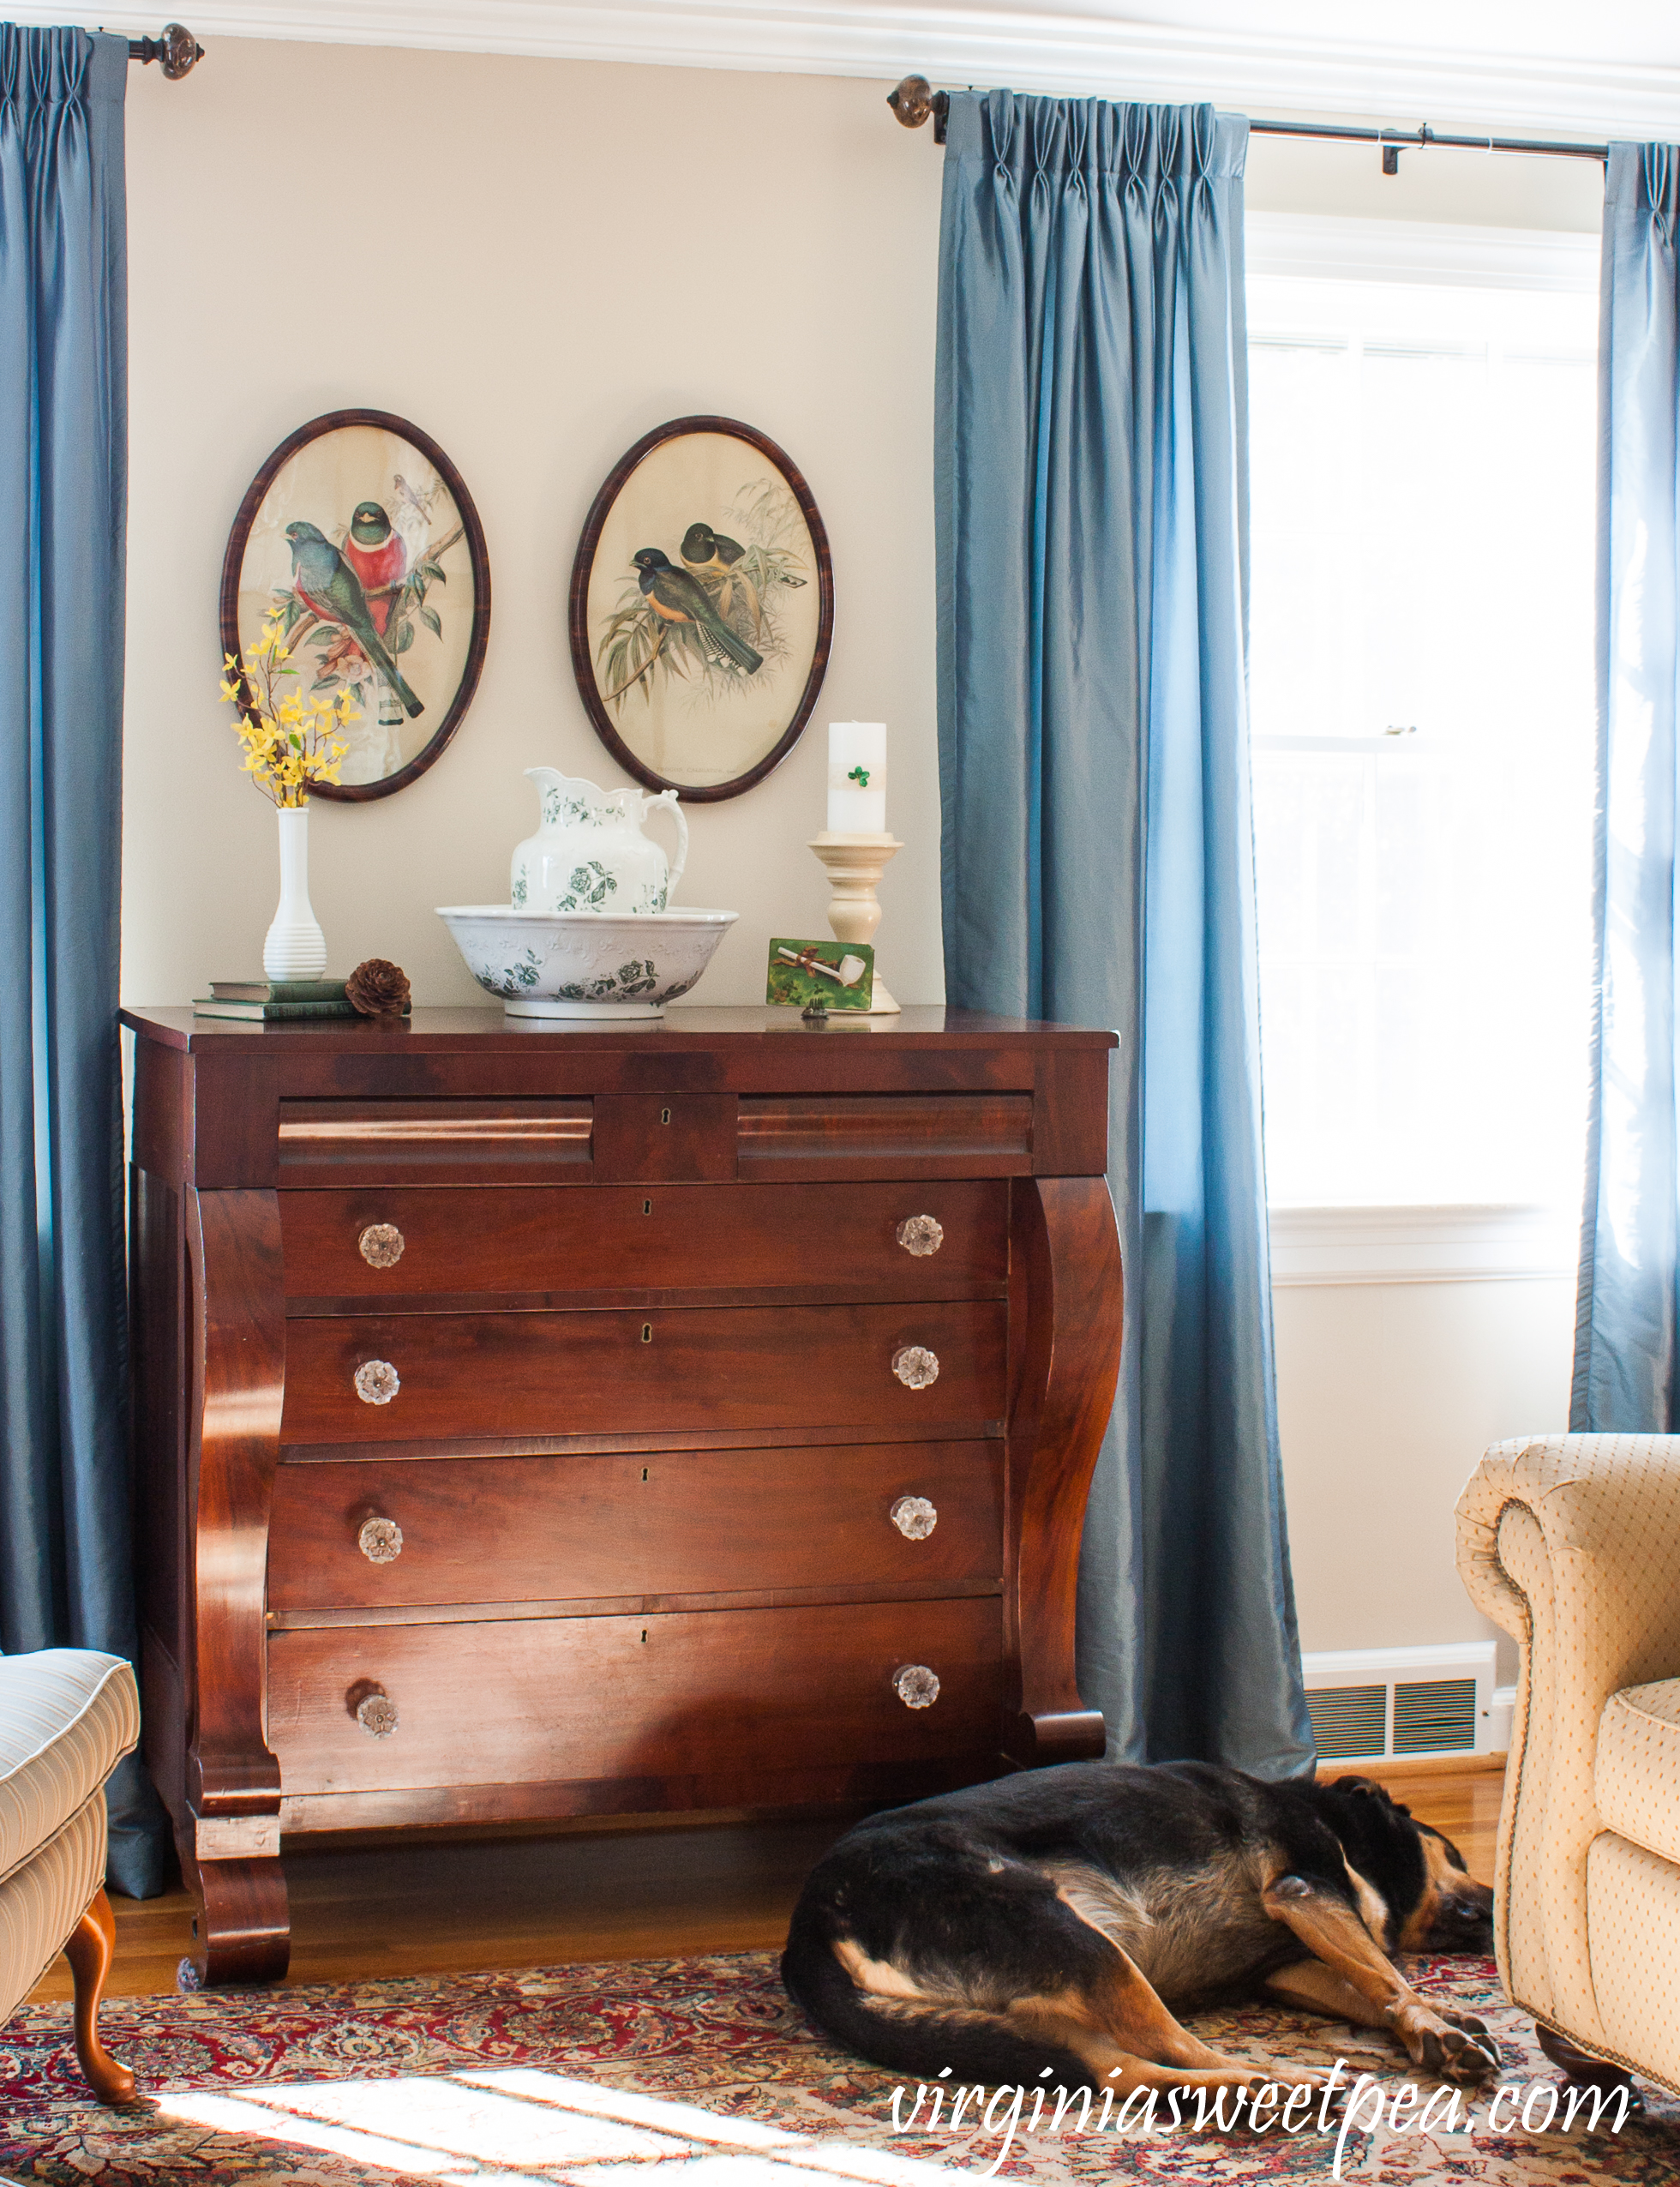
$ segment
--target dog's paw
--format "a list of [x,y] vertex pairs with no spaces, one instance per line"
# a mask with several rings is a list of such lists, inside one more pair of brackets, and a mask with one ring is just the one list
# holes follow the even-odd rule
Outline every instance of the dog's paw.
[[1220,2058],[1216,2066],[1202,2071],[1216,2073],[1223,2088],[1243,2091],[1251,2100],[1266,2092],[1273,2101],[1285,2100],[1296,2089],[1306,2089],[1317,2093],[1329,2083],[1328,2075],[1308,2070],[1279,2068],[1275,2066],[1257,2067],[1229,2057]]
[[1432,2012],[1405,2033],[1407,2051],[1414,2062],[1455,2087],[1473,2087],[1500,2070],[1501,2061],[1497,2046],[1482,2022],[1469,2015]]
[[1486,2040],[1480,2045],[1498,2062],[1498,2050],[1485,2022],[1474,2014],[1443,2004],[1437,2004],[1433,2009],[1438,2016],[1455,2027],[1475,2037]]

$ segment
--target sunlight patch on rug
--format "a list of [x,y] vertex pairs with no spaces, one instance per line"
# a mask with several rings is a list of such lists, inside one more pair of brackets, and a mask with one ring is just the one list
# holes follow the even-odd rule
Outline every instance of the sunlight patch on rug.
[[227,2134],[315,2148],[392,2171],[503,2187],[545,2187],[557,2175],[576,2187],[650,2187],[680,2174],[686,2187],[795,2187],[800,2181],[831,2187],[835,2175],[895,2187],[923,2187],[950,2174],[945,2166],[716,2116],[691,2105],[616,2091],[538,2070],[455,2076],[289,2084],[232,2097],[208,2090],[161,2089],[156,2096],[159,2114]]

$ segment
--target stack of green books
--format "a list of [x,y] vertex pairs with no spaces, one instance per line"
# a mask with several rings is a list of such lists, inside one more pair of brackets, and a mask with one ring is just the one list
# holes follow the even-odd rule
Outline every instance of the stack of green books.
[[212,981],[210,997],[195,999],[193,1012],[199,1016],[266,1022],[305,1019],[351,1019],[359,1015],[346,998],[345,979]]

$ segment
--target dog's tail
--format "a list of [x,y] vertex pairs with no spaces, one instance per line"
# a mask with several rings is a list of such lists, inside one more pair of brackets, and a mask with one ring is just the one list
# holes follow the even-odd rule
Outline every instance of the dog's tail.
[[931,2082],[949,2068],[951,2082],[1070,2090],[1101,2087],[1090,2068],[1071,2051],[1024,2034],[1004,2016],[951,2001],[875,1995],[858,1985],[837,1956],[831,1922],[807,1900],[797,1908],[781,1963],[782,1978],[791,1997],[827,2035],[878,2065]]

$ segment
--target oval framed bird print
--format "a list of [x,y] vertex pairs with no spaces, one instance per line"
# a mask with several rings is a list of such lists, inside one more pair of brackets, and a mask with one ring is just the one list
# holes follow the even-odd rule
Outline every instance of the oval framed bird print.
[[223,570],[219,618],[224,655],[243,656],[278,611],[297,695],[351,699],[339,783],[312,784],[311,796],[358,802],[388,795],[416,779],[439,756],[462,720],[477,685],[489,634],[491,583],[482,526],[459,472],[435,442],[410,422],[383,412],[350,409],[317,418],[290,436],[267,460],[244,496],[230,535]]
[[590,510],[572,574],[569,624],[574,671],[585,705],[603,742],[635,779],[655,790],[674,789],[684,802],[717,801],[739,795],[765,777],[795,745],[813,707],[825,670],[833,625],[832,574],[826,532],[807,484],[788,455],[762,432],[729,418],[698,415],[672,421],[644,436],[614,467]]

